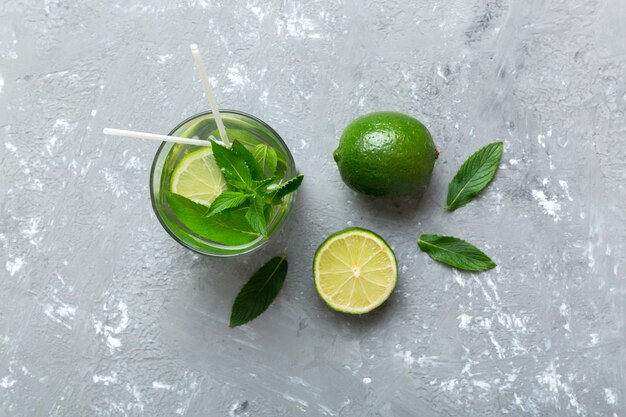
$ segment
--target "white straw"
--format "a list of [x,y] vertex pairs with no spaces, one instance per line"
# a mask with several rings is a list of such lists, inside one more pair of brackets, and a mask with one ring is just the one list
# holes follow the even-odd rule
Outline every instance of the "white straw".
[[190,44],[190,48],[194,58],[199,74],[201,80],[203,84],[206,96],[210,107],[214,116],[222,142],[227,146],[231,146],[226,132],[225,127],[218,108],[207,74],[206,69],[203,63],[197,44]]
[[158,141],[162,141],[199,146],[210,146],[211,142],[210,140],[205,140],[186,138],[171,136],[150,133],[108,128],[104,128],[102,133],[108,135],[128,137]]

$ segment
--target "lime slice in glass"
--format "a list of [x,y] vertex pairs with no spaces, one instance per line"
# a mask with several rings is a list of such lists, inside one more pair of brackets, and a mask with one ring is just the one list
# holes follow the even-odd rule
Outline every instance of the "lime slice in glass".
[[197,203],[209,206],[217,196],[227,189],[226,182],[219,168],[216,163],[212,152],[211,147],[204,147],[186,155],[176,166],[172,175],[170,187],[171,191],[189,199]]

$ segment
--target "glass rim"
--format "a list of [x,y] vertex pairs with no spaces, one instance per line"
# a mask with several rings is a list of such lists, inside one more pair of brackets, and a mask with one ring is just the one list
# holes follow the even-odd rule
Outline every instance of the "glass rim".
[[[164,230],[177,242],[184,247],[200,255],[216,257],[232,257],[251,253],[263,247],[272,237],[268,238],[263,242],[257,246],[239,253],[231,253],[215,254],[207,253],[193,247],[182,240],[172,231],[168,227],[158,211],[153,186],[153,178],[159,157],[165,146],[172,145],[172,143],[163,141],[156,150],[151,167],[149,178],[149,186],[151,205],[155,215]],[[225,113],[238,115],[246,117],[260,124],[271,133],[286,150],[291,161],[295,166],[295,162],[287,145],[279,134],[270,126],[265,122],[257,117],[243,111],[227,109],[219,109],[219,113]],[[198,113],[186,118],[175,126],[168,134],[170,136],[183,125],[190,121],[199,117],[214,114],[211,110]],[[287,207],[287,211],[278,227],[282,227],[292,209],[292,200]],[[244,245],[234,246],[222,245],[226,248],[231,248],[235,250]]]

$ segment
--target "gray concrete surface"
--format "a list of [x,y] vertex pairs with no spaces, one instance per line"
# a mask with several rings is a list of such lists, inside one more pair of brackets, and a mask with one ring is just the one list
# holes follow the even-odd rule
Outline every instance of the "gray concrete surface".
[[[626,416],[626,274],[625,256],[626,102],[626,4],[623,0],[283,1],[133,1],[3,0],[0,4],[0,266],[0,416],[380,416]],[[163,231],[151,211],[147,184],[156,144],[102,136],[103,126],[165,132],[184,118],[206,108],[188,47],[193,40],[201,45],[221,106],[250,112],[273,125],[291,147],[300,170],[307,176],[286,231],[271,247],[247,257],[223,260],[198,256],[182,248]],[[421,200],[372,200],[353,193],[341,181],[331,156],[343,127],[357,115],[388,108],[418,116],[430,129],[441,152],[430,186]],[[312,253],[327,235],[352,224],[377,230],[395,248],[400,268],[399,285],[389,302],[373,314],[354,318],[332,312],[316,297],[311,278]],[[231,302],[249,275],[270,256],[287,251],[291,270],[275,305],[250,325],[231,331],[227,325]],[[478,200],[452,214],[442,210],[447,184],[464,158],[480,146],[497,139],[505,141],[505,153],[495,181]],[[418,250],[414,239],[422,232],[453,234],[475,242],[497,261],[499,268],[482,274],[460,273],[433,262]]]

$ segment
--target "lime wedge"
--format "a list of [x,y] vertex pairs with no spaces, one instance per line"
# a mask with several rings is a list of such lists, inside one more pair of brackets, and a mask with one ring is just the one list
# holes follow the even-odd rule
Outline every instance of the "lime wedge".
[[396,285],[397,279],[397,264],[395,256],[392,250],[382,238],[369,230],[358,228],[350,228],[332,235],[323,242],[317,250],[314,258],[313,271],[316,289],[320,297],[334,310],[352,314],[361,314],[369,312],[381,305],[390,295]]
[[209,206],[217,196],[227,189],[225,180],[219,168],[216,163],[212,152],[211,147],[204,147],[187,155],[175,166],[172,176],[170,187],[171,191],[189,199],[197,203]]

